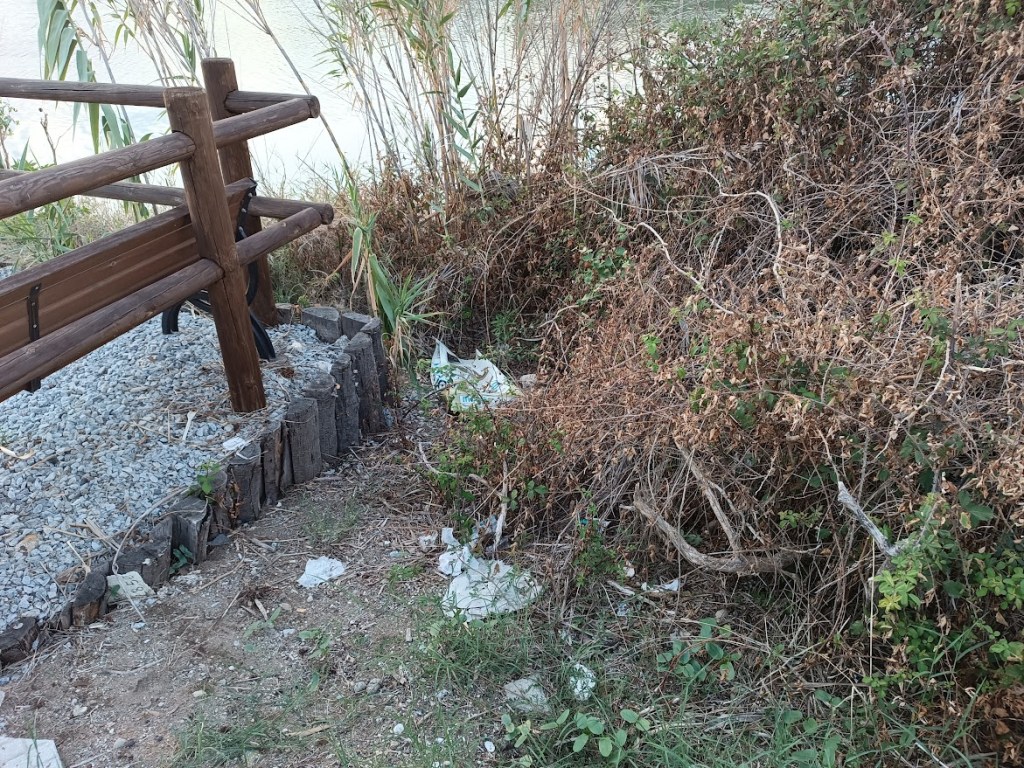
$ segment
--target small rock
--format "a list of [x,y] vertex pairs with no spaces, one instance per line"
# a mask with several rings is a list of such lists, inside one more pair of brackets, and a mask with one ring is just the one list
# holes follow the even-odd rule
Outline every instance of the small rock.
[[80,717],[84,715],[88,712],[88,708],[82,705],[78,705],[72,708],[71,717],[75,718]]
[[113,744],[113,751],[119,751],[123,749],[128,745],[128,741],[123,738],[117,738]]
[[399,735],[403,734],[405,729],[403,723],[396,723],[392,729],[392,731],[395,735]]
[[381,688],[381,680],[376,678],[369,681],[366,687],[366,692],[370,694],[375,694],[379,692]]
[[206,691],[202,689],[197,689],[199,690],[194,691],[192,695],[194,699],[199,699],[203,698],[207,695]]
[[364,692],[367,688],[367,683],[364,681],[356,681],[353,685],[353,693],[360,693]]
[[494,743],[489,740],[485,740],[483,744],[485,751],[489,754],[493,754],[496,750]]

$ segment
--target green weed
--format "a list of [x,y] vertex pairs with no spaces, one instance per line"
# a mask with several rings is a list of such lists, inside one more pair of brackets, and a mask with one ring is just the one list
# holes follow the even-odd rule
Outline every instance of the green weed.
[[356,529],[365,515],[365,510],[362,504],[352,496],[337,504],[315,504],[309,505],[303,531],[313,544],[323,547],[339,543],[347,538],[350,533]]

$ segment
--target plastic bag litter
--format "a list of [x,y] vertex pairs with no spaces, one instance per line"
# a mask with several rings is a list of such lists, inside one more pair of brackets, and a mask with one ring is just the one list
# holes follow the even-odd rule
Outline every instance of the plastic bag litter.
[[490,615],[517,611],[529,605],[541,593],[541,588],[528,572],[516,569],[500,560],[484,560],[471,556],[460,574],[452,580],[442,600],[442,608],[447,616],[461,615],[468,620],[485,618]]
[[584,702],[589,700],[597,685],[597,678],[595,673],[588,667],[580,663],[575,663],[569,677],[569,687],[574,698],[579,701]]
[[0,740],[0,768],[23,768],[27,766],[34,768],[62,768],[63,764],[59,755],[54,741],[34,738],[14,738],[3,736]]
[[458,358],[441,340],[437,340],[431,362],[431,382],[434,389],[444,391],[453,412],[475,411],[507,401],[519,395],[520,391],[491,361],[479,357],[479,352],[474,359],[465,360]]
[[[448,616],[460,615],[468,620],[485,618],[493,614],[513,612],[529,605],[541,592],[542,588],[528,571],[517,569],[500,560],[481,559],[472,554],[471,546],[461,544],[454,536],[452,529],[447,528],[442,531],[441,539],[449,549],[439,557],[438,569],[442,574],[453,577],[441,602],[444,613]],[[474,541],[479,534],[474,530]]]
[[345,564],[335,559],[326,557],[320,557],[307,561],[304,573],[298,580],[299,587],[312,588],[328,582],[343,575],[346,570]]

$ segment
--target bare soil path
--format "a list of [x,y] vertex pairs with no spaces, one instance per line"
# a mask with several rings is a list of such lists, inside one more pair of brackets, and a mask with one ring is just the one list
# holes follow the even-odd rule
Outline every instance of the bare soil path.
[[[438,766],[494,763],[500,725],[465,694],[453,694],[420,665],[423,637],[428,631],[446,580],[436,572],[437,551],[422,552],[417,539],[438,530],[442,512],[431,500],[405,433],[363,450],[357,460],[295,493],[249,528],[237,531],[210,561],[182,571],[147,605],[123,605],[98,624],[68,635],[16,671],[0,707],[0,734],[56,740],[66,768],[244,766]],[[330,556],[345,562],[348,571],[336,582],[307,590],[296,585],[308,558]]]

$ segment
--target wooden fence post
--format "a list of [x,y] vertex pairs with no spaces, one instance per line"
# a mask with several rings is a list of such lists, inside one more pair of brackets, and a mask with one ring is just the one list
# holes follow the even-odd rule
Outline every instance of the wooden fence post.
[[223,277],[208,288],[233,409],[239,412],[250,412],[266,407],[266,398],[245,295],[246,287],[243,268],[239,266],[233,233],[234,227],[226,202],[224,181],[220,170],[209,108],[203,90],[198,88],[170,88],[165,91],[165,102],[172,130],[183,133],[193,140],[195,150],[191,158],[180,165],[183,185],[200,256],[215,262],[223,272]]
[[[229,94],[238,90],[237,82],[233,60],[226,58],[209,58],[202,61],[203,78],[206,89],[208,102],[213,120],[220,120],[231,116],[226,107],[226,100]],[[252,310],[262,323],[269,326],[277,325],[277,314],[268,259],[264,256],[257,261],[258,279],[258,288],[252,304]],[[223,147],[220,151],[220,163],[225,182],[229,183],[242,179],[253,178],[253,169],[246,141]],[[262,230],[260,217],[249,215],[243,225],[246,235],[252,235]]]

